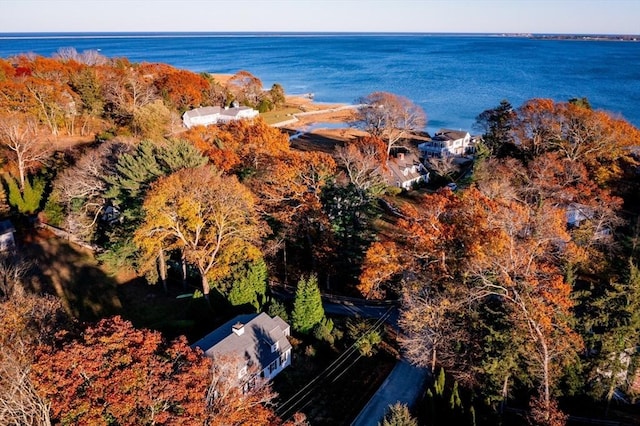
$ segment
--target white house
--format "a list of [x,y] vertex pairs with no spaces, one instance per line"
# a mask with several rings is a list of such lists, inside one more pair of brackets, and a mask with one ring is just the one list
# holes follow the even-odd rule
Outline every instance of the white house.
[[429,173],[423,164],[420,162],[418,157],[407,149],[399,148],[390,155],[387,161],[387,167],[388,171],[387,180],[388,184],[408,190],[413,188],[417,183],[429,181]]
[[612,222],[605,216],[598,214],[597,210],[586,205],[574,202],[569,204],[565,207],[566,223],[568,228],[571,229],[580,228],[583,222],[587,221],[591,224],[593,233],[592,240],[597,241],[609,240],[612,236]]
[[426,159],[434,157],[441,158],[447,156],[463,156],[474,152],[474,145],[468,132],[445,129],[441,129],[432,137],[431,141],[425,142],[418,145],[422,157]]
[[10,220],[0,221],[0,252],[12,251],[15,247],[15,241],[14,237],[15,229]]
[[237,367],[239,383],[246,383],[257,375],[269,381],[285,368],[291,364],[291,345],[286,337],[290,335],[290,326],[278,316],[271,317],[265,313],[239,315],[218,328],[192,345],[201,349],[207,356],[212,358],[229,356],[240,360]]
[[258,111],[248,107],[241,107],[223,108],[215,106],[197,108],[186,112],[182,116],[184,126],[188,128],[198,125],[206,126],[211,124],[226,123],[237,120],[244,119],[250,119],[256,117],[259,113]]

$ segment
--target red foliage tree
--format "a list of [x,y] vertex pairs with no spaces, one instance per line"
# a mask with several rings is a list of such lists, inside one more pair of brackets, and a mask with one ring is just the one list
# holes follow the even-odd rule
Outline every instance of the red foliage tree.
[[37,360],[33,366],[32,377],[40,393],[51,401],[52,418],[64,423],[85,424],[130,424],[135,419],[135,424],[167,424],[202,425],[207,417],[205,397],[210,381],[211,362],[188,347],[183,337],[167,345],[158,332],[136,329],[128,322],[118,317],[100,321],[96,326],[87,328],[80,339],[64,343],[60,348],[42,347],[37,354]]

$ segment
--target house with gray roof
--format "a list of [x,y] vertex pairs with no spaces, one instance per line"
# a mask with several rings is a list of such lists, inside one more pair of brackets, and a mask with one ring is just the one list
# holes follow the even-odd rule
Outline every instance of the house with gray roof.
[[413,153],[408,149],[403,147],[397,147],[391,152],[387,162],[387,167],[388,171],[387,178],[387,183],[392,186],[396,186],[408,190],[412,189],[416,185],[421,182],[429,182],[429,173],[425,166],[420,161],[417,155]]
[[210,106],[206,107],[197,108],[185,112],[182,117],[184,126],[190,128],[197,125],[201,125],[205,126],[213,124],[226,123],[237,120],[246,119],[250,119],[256,117],[259,113],[258,111],[248,107],[240,107],[222,108],[218,106]]
[[286,337],[290,335],[290,326],[278,316],[272,317],[265,313],[258,314],[247,314],[237,316],[213,331],[192,345],[201,349],[206,356],[214,359],[229,357],[237,360],[238,383],[246,383],[256,376],[269,380],[273,378],[285,368],[291,364],[291,345]]

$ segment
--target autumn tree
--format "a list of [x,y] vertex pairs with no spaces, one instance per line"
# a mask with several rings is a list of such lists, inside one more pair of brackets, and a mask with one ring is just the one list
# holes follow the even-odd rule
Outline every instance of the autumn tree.
[[97,325],[87,328],[79,339],[64,341],[54,346],[40,348],[31,377],[40,393],[51,401],[51,418],[63,423],[89,423],[98,424],[112,422],[123,424],[135,419],[137,424],[202,424],[208,418],[204,399],[209,385],[211,362],[189,347],[183,337],[167,344],[158,332],[134,329],[130,323],[118,317],[101,320]]
[[361,105],[358,109],[356,123],[359,127],[368,132],[371,136],[378,137],[384,140],[387,146],[387,158],[392,150],[391,149],[398,141],[414,132],[423,130],[427,122],[426,114],[420,107],[404,97],[385,92],[375,92],[358,100]]
[[363,296],[368,299],[382,299],[386,296],[386,292],[382,286],[401,270],[401,264],[396,249],[395,244],[391,242],[374,242],[369,248],[366,253],[359,279],[358,289]]
[[200,75],[186,70],[171,70],[171,72],[167,73],[159,78],[155,81],[156,86],[159,93],[164,93],[170,104],[180,111],[184,111],[193,108],[201,106],[204,100],[204,95],[210,86],[207,80]]
[[150,104],[158,98],[157,90],[153,84],[153,80],[147,79],[138,73],[136,69],[127,64],[122,64],[122,67],[112,67],[103,73],[103,96],[105,100],[105,112],[114,119],[116,123],[123,125],[130,125],[139,113],[141,108]]
[[20,190],[23,190],[28,173],[41,164],[49,155],[49,149],[48,145],[37,139],[37,126],[35,122],[27,116],[15,114],[0,117],[0,142],[10,161],[14,164],[17,169]]
[[229,91],[241,105],[242,104],[253,107],[257,105],[263,93],[263,85],[261,80],[249,72],[241,69],[228,80],[226,84]]
[[138,136],[155,140],[162,140],[169,132],[169,127],[171,119],[171,112],[164,104],[161,100],[154,100],[154,101],[140,107],[133,116],[131,124],[134,131]]
[[316,324],[320,323],[324,316],[324,309],[322,305],[321,295],[318,284],[317,278],[314,274],[308,277],[302,277],[299,281],[297,287],[294,301],[293,310],[291,314],[292,326],[296,331],[305,334],[310,332]]
[[108,186],[105,178],[113,173],[113,169],[118,157],[125,153],[129,147],[121,143],[110,141],[87,151],[77,159],[75,165],[66,169],[58,175],[53,183],[53,200],[64,207],[64,228],[76,236],[90,241],[95,234],[100,216],[107,205],[106,191]]
[[[258,212],[265,217],[277,234],[273,236],[282,242],[281,249],[286,271],[288,266],[310,264],[313,271],[320,262],[328,260],[334,248],[330,240],[331,226],[322,205],[322,196],[324,189],[335,177],[336,164],[330,155],[316,152],[298,152],[292,151],[285,155],[274,157],[266,157],[264,163],[246,182],[258,199],[257,208]],[[298,250],[289,250],[289,246],[295,246]],[[292,258],[292,254],[300,257]]]
[[135,234],[134,240],[149,260],[154,261],[161,246],[169,250],[175,249],[183,252],[187,262],[197,268],[201,276],[203,293],[208,296],[210,288],[208,280],[223,277],[229,272],[229,265],[240,261],[255,259],[260,255],[256,245],[261,234],[253,206],[253,196],[235,177],[226,177],[209,165],[197,168],[183,169],[157,181],[149,192],[143,205],[145,219]]
[[347,181],[352,184],[357,188],[373,195],[377,195],[383,192],[386,185],[385,174],[386,146],[383,141],[375,137],[365,137],[336,148],[335,158],[338,165],[343,169]]
[[258,376],[259,372],[253,368],[248,371],[247,376],[252,378],[252,385],[247,387],[247,391],[243,391],[243,382],[238,381],[238,365],[243,363],[233,356],[224,355],[213,358],[213,363],[210,386],[207,391],[207,404],[211,411],[213,424],[228,425],[243,425],[260,426],[270,424],[279,424],[280,422],[271,407],[277,395],[272,389],[269,383],[265,383],[264,379]]
[[[0,300],[0,423],[8,425],[38,425],[47,426],[51,425],[50,403],[36,388],[30,374],[37,346],[52,343],[55,334],[73,328],[72,323],[59,300],[51,296],[35,296],[20,292],[14,292],[11,298]],[[15,271],[11,275],[15,278]]]
[[[202,166],[208,161],[199,151],[190,144],[183,141],[169,141],[163,144],[155,143],[144,139],[133,151],[120,155],[110,174],[104,177],[107,184],[106,196],[111,204],[118,209],[120,217],[116,223],[112,223],[106,230],[108,237],[106,252],[101,255],[101,259],[116,268],[127,266],[136,268],[139,258],[132,240],[133,234],[143,219],[142,205],[144,198],[152,183],[159,178],[181,169]],[[159,250],[157,275],[155,270],[147,270],[147,279],[154,283],[158,274],[165,290],[167,275],[164,250]],[[186,284],[186,264],[183,264],[183,284]]]
[[[530,363],[529,371],[536,379],[541,398],[547,410],[552,410],[552,391],[564,366],[574,362],[582,342],[571,326],[572,309],[571,287],[565,281],[560,259],[571,254],[569,238],[565,230],[565,217],[562,211],[547,205],[532,207],[516,202],[508,202],[498,199],[490,200],[471,188],[460,197],[445,192],[427,196],[420,215],[410,210],[404,212],[407,218],[400,221],[400,226],[407,231],[407,253],[421,264],[420,275],[425,284],[404,287],[409,293],[402,321],[409,332],[409,341],[420,330],[432,329],[431,333],[444,333],[442,327],[450,327],[456,324],[437,322],[441,315],[424,315],[419,313],[424,304],[415,305],[411,301],[419,298],[430,287],[434,304],[425,306],[435,312],[452,304],[457,315],[460,306],[467,306],[466,312],[477,313],[479,308],[495,300],[500,301],[515,341],[520,341],[522,345],[511,348]],[[478,335],[467,335],[452,349],[459,351],[461,346],[467,349],[467,356],[476,354],[471,350],[477,343]],[[468,319],[458,314],[459,333],[467,330],[467,322],[472,323],[477,314]],[[459,353],[449,354],[457,364],[466,357]],[[417,361],[427,365],[433,361],[418,357]]]

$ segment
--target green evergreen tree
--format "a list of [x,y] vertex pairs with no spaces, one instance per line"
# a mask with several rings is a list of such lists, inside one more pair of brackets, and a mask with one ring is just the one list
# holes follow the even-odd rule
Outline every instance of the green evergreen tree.
[[512,105],[506,100],[502,100],[498,106],[492,109],[486,110],[476,117],[475,128],[483,132],[483,138],[484,144],[491,152],[494,156],[503,157],[508,154],[513,148],[513,140],[511,134],[512,121],[515,115]]
[[202,166],[207,163],[208,159],[202,155],[200,151],[191,144],[182,140],[172,141],[165,147],[159,151],[158,156],[159,163],[167,170],[170,172],[174,172],[184,168],[192,168]]
[[418,424],[415,418],[412,417],[410,413],[407,405],[397,402],[396,404],[390,405],[387,409],[386,413],[382,422],[377,424],[380,426],[417,426]]
[[267,302],[268,306],[267,309],[267,313],[272,317],[278,316],[286,322],[289,322],[289,315],[287,311],[286,306],[282,303],[272,298],[268,298]]
[[22,192],[20,190],[16,179],[8,175],[3,175],[9,191],[9,204],[22,214],[33,214],[38,211],[43,197],[45,187],[45,183],[43,179],[36,177],[33,179],[33,183],[27,178],[25,181],[24,188]]
[[267,267],[264,261],[261,259],[241,266],[235,269],[225,281],[230,281],[230,289],[228,293],[228,300],[234,306],[238,306],[248,304],[252,305],[258,312],[265,300],[265,295],[267,288]]
[[592,362],[592,376],[595,380],[593,384],[594,392],[606,400],[608,409],[615,391],[626,384],[628,377],[633,377],[634,369],[640,357],[637,348],[640,337],[640,269],[630,260],[627,274],[621,282],[611,281],[605,288],[604,292],[595,296],[591,295],[592,302],[587,311],[595,315],[587,323],[591,334],[590,345],[598,354]]
[[446,380],[444,369],[440,368],[437,379],[436,380],[434,384],[435,395],[437,396],[441,396],[444,394],[445,384],[445,378]]
[[0,218],[3,218],[9,215],[10,210],[10,206],[9,206],[6,192],[4,186],[0,184]]
[[309,333],[313,328],[317,324],[324,318],[324,309],[322,305],[321,295],[318,284],[317,278],[314,274],[306,278],[301,278],[298,284],[295,296],[293,310],[291,314],[292,326],[295,330],[305,334]]

